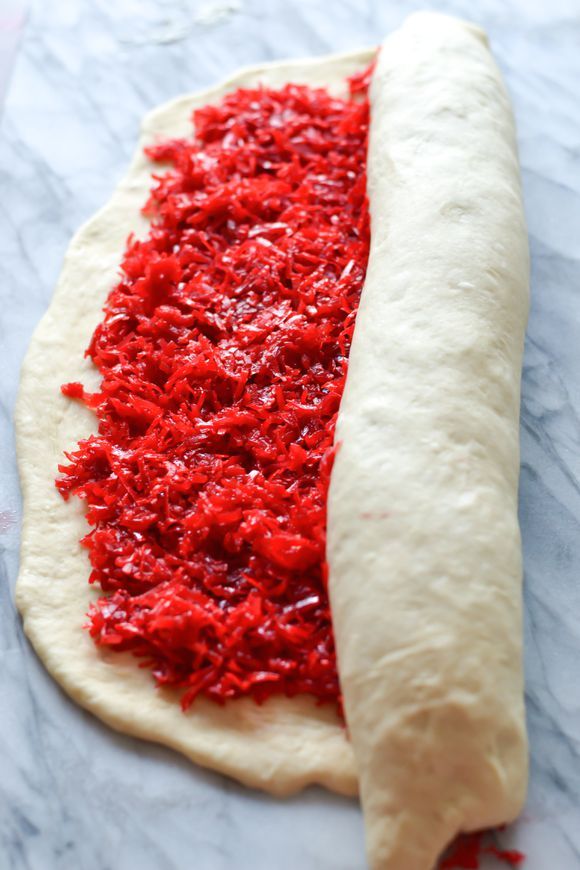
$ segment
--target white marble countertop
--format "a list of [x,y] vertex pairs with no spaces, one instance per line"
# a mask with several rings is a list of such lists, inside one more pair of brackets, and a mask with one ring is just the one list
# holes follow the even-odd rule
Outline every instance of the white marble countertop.
[[364,870],[362,827],[357,804],[314,789],[285,802],[271,799],[198,769],[170,751],[119,736],[72,704],[49,678],[25,640],[9,592],[17,574],[20,507],[11,419],[21,361],[34,326],[47,306],[66,247],[76,227],[107,199],[134,149],[140,119],[146,110],[177,94],[209,85],[241,65],[288,56],[316,54],[376,43],[410,11],[427,6],[474,19],[487,28],[512,94],[517,116],[532,253],[532,307],[523,380],[521,514],[526,570],[526,667],[532,770],[528,804],[520,822],[502,835],[502,841],[528,853],[525,870],[573,870],[580,867],[580,107],[580,6],[578,0],[440,0],[332,0],[66,0],[31,4],[9,86],[6,82],[25,0],[0,3],[0,99],[6,94],[0,131],[0,345],[1,357],[0,399],[0,869],[7,870]]

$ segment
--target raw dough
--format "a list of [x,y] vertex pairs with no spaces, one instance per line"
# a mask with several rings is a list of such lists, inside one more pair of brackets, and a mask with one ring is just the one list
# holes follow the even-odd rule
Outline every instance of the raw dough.
[[528,255],[512,114],[502,82],[481,30],[438,14],[413,15],[384,45],[371,88],[371,126],[368,168],[372,231],[370,260],[357,321],[337,431],[340,446],[333,471],[328,507],[330,591],[341,681],[359,775],[370,866],[375,870],[427,870],[457,831],[483,828],[512,820],[521,809],[526,789],[527,758],[523,699],[521,605],[521,553],[517,516],[519,387],[528,298]]
[[[427,870],[454,833],[511,820],[520,809],[527,781],[521,662],[520,547],[517,514],[519,376],[527,305],[527,250],[511,111],[499,76],[480,31],[443,16],[424,13],[414,16],[385,43],[373,85],[369,175],[372,245],[337,436],[341,443],[332,478],[329,506],[330,588],[347,716],[360,775],[371,866],[377,870]],[[148,229],[138,212],[147,195],[150,168],[140,151],[154,137],[188,135],[191,109],[221,98],[227,90],[261,81],[277,86],[289,80],[340,87],[345,77],[369,62],[370,51],[319,60],[270,65],[245,71],[216,89],[172,102],[147,117],[137,158],[110,202],[72,241],[52,305],[36,332],[24,368],[17,412],[19,457],[25,499],[22,562],[16,597],[27,633],[51,673],[74,699],[118,730],[171,745],[197,762],[281,795],[315,781],[347,795],[357,791],[354,755],[334,712],[305,698],[270,700],[260,708],[249,700],[230,702],[224,709],[199,699],[184,716],[171,692],[154,690],[150,674],[136,667],[133,657],[98,651],[81,627],[91,598],[86,555],[77,542],[87,529],[78,499],[63,503],[52,484],[63,448],[70,448],[95,425],[90,413],[59,394],[60,383],[79,379],[95,387],[97,374],[82,356],[115,278],[127,233]]]
[[24,497],[21,567],[16,596],[26,632],[49,671],[75,700],[117,730],[172,746],[200,764],[233,776],[243,783],[279,794],[288,794],[314,782],[343,794],[356,794],[357,784],[352,749],[333,706],[317,706],[310,697],[272,698],[259,708],[250,698],[230,702],[223,708],[202,698],[184,715],[174,693],[155,689],[151,674],[138,668],[134,656],[100,652],[82,628],[90,601],[99,595],[86,582],[90,571],[87,555],[78,542],[88,531],[81,503],[75,497],[65,504],[53,483],[64,449],[71,449],[92,431],[96,420],[84,407],[60,395],[60,384],[80,380],[93,389],[98,385],[98,373],[83,357],[109,291],[114,284],[128,232],[145,235],[149,224],[138,214],[148,195],[153,167],[142,154],[143,147],[159,137],[191,136],[191,113],[194,108],[218,101],[230,90],[263,82],[276,88],[290,81],[330,87],[338,93],[345,92],[345,78],[369,64],[373,50],[313,60],[270,64],[245,70],[212,90],[179,98],[156,110],[145,119],[137,154],[129,171],[107,205],[79,231],[71,243],[51,306],[37,329],[24,364],[17,413],[18,456]]

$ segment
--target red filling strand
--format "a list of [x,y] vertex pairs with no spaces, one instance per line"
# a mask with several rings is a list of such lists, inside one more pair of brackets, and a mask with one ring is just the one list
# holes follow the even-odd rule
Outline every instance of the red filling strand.
[[492,843],[486,843],[487,832],[478,832],[470,834],[462,835],[458,837],[439,864],[439,870],[478,870],[485,855],[490,855],[512,868],[521,867],[525,857],[520,851],[502,849]]
[[98,419],[98,434],[78,443],[56,484],[65,498],[73,493],[86,501],[91,532],[84,538],[92,566],[91,580],[107,594],[89,610],[89,630],[97,645],[136,653],[161,685],[181,688],[184,709],[200,694],[219,702],[249,694],[260,702],[273,693],[309,693],[321,702],[339,700],[339,687],[325,578],[326,501],[336,416],[343,388],[354,320],[368,258],[369,232],[365,171],[369,107],[366,98],[369,71],[353,80],[351,98],[336,99],[323,90],[294,85],[238,91],[194,113],[195,138],[164,142],[147,150],[151,158],[173,167],[159,176],[144,211],[153,221],[146,241],[128,240],[119,283],[112,291],[87,352],[103,377],[99,393],[87,394],[79,383],[65,384],[62,392],[92,407]]

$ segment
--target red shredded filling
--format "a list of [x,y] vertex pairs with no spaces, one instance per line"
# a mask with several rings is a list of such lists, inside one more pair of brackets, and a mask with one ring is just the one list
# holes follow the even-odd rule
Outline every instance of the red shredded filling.
[[[134,652],[151,669],[159,685],[181,688],[184,710],[201,694],[218,702],[248,694],[260,703],[274,693],[314,695],[319,701],[339,701],[340,694],[326,585],[325,545],[326,497],[334,452],[333,434],[370,244],[365,169],[369,108],[366,96],[374,64],[350,80],[350,99],[336,99],[323,90],[291,85],[284,88],[240,90],[194,113],[195,138],[164,142],[147,150],[148,156],[173,168],[159,176],[144,211],[153,221],[146,241],[128,240],[120,281],[111,293],[87,352],[102,376],[100,392],[90,394],[77,381],[62,386],[63,394],[84,402],[98,417],[98,434],[80,442],[55,482],[64,499],[73,494],[86,501],[91,530],[83,540],[93,568],[89,579],[106,593],[89,611],[89,631],[97,645]],[[524,855],[486,844],[480,833],[458,837],[440,864],[441,870],[479,868],[482,855],[491,854],[515,868]]]
[[90,580],[106,593],[89,612],[89,631],[97,645],[136,653],[161,685],[181,688],[184,709],[200,694],[217,701],[251,694],[259,703],[273,693],[309,693],[321,702],[339,700],[339,687],[325,578],[325,514],[335,423],[370,245],[365,172],[369,107],[365,96],[370,70],[354,78],[350,98],[337,99],[324,90],[294,85],[238,91],[194,113],[195,138],[167,141],[148,149],[148,156],[173,167],[159,176],[144,211],[153,221],[147,240],[128,239],[120,280],[110,295],[87,352],[103,377],[99,393],[88,394],[78,382],[63,386],[63,392],[95,410],[99,433],[82,441],[60,469],[57,487],[66,499],[72,493],[86,501],[91,530],[83,540],[93,565]]

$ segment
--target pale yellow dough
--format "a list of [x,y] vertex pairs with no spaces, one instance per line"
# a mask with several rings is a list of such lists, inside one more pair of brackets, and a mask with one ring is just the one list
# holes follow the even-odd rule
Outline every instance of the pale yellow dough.
[[21,565],[16,594],[26,633],[50,672],[75,701],[118,730],[169,745],[200,764],[232,776],[246,784],[284,796],[314,782],[346,795],[356,794],[357,784],[352,749],[332,705],[317,706],[309,697],[273,698],[260,707],[247,698],[229,703],[223,708],[200,698],[185,715],[172,692],[156,690],[150,673],[137,667],[133,656],[100,653],[82,628],[90,601],[99,594],[88,586],[89,562],[78,542],[88,530],[82,507],[76,498],[64,503],[53,483],[64,449],[71,449],[94,429],[94,416],[59,393],[61,383],[77,380],[96,387],[96,371],[83,357],[107,295],[115,283],[126,238],[131,231],[144,236],[149,225],[138,215],[151,185],[152,166],[143,155],[143,147],[160,137],[191,136],[191,110],[220,100],[227,91],[261,82],[277,87],[289,81],[329,87],[338,93],[346,91],[345,78],[364,67],[370,61],[372,50],[317,59],[273,64],[247,69],[211,90],[179,98],[152,112],[144,121],[141,139],[133,163],[108,204],[81,229],[70,244],[52,303],[35,333],[24,364],[16,416],[19,463],[24,499]]
[[271,700],[261,708],[244,699],[221,708],[199,700],[185,716],[170,693],[154,690],[151,677],[130,658],[100,654],[81,627],[93,592],[87,586],[88,562],[78,543],[86,528],[79,502],[63,503],[52,484],[63,451],[92,430],[92,416],[58,394],[61,382],[94,382],[95,374],[82,355],[115,277],[127,233],[147,230],[137,213],[147,194],[150,168],[140,152],[156,136],[187,135],[191,110],[241,85],[293,81],[335,86],[370,60],[371,52],[251,69],[208,92],[174,101],[147,117],[137,158],[109,204],[72,241],[52,305],[35,334],[24,368],[17,415],[19,456],[25,499],[22,564],[16,596],[28,635],[51,673],[74,699],[118,730],[171,745],[197,762],[281,795],[315,781],[347,795],[356,793],[355,757],[360,776],[370,865],[375,870],[429,870],[454,833],[508,821],[520,811],[527,781],[521,657],[521,561],[517,514],[519,381],[527,304],[527,252],[512,115],[501,80],[481,31],[443,16],[423,13],[411,17],[384,45],[371,91],[371,131],[368,163],[372,234],[370,261],[357,322],[337,434],[340,445],[329,496],[330,589],[342,685],[354,753],[333,711],[302,698]]
[[459,831],[483,828],[512,820],[521,809],[526,789],[527,761],[523,698],[521,607],[521,554],[517,515],[519,393],[524,331],[528,305],[528,255],[512,114],[506,93],[482,31],[452,19],[426,12],[412,17],[384,43],[372,85],[368,183],[372,227],[370,259],[356,326],[336,435],[340,446],[333,471],[328,508],[330,594],[346,714],[358,767],[370,865],[373,870],[429,870],[448,841]]

